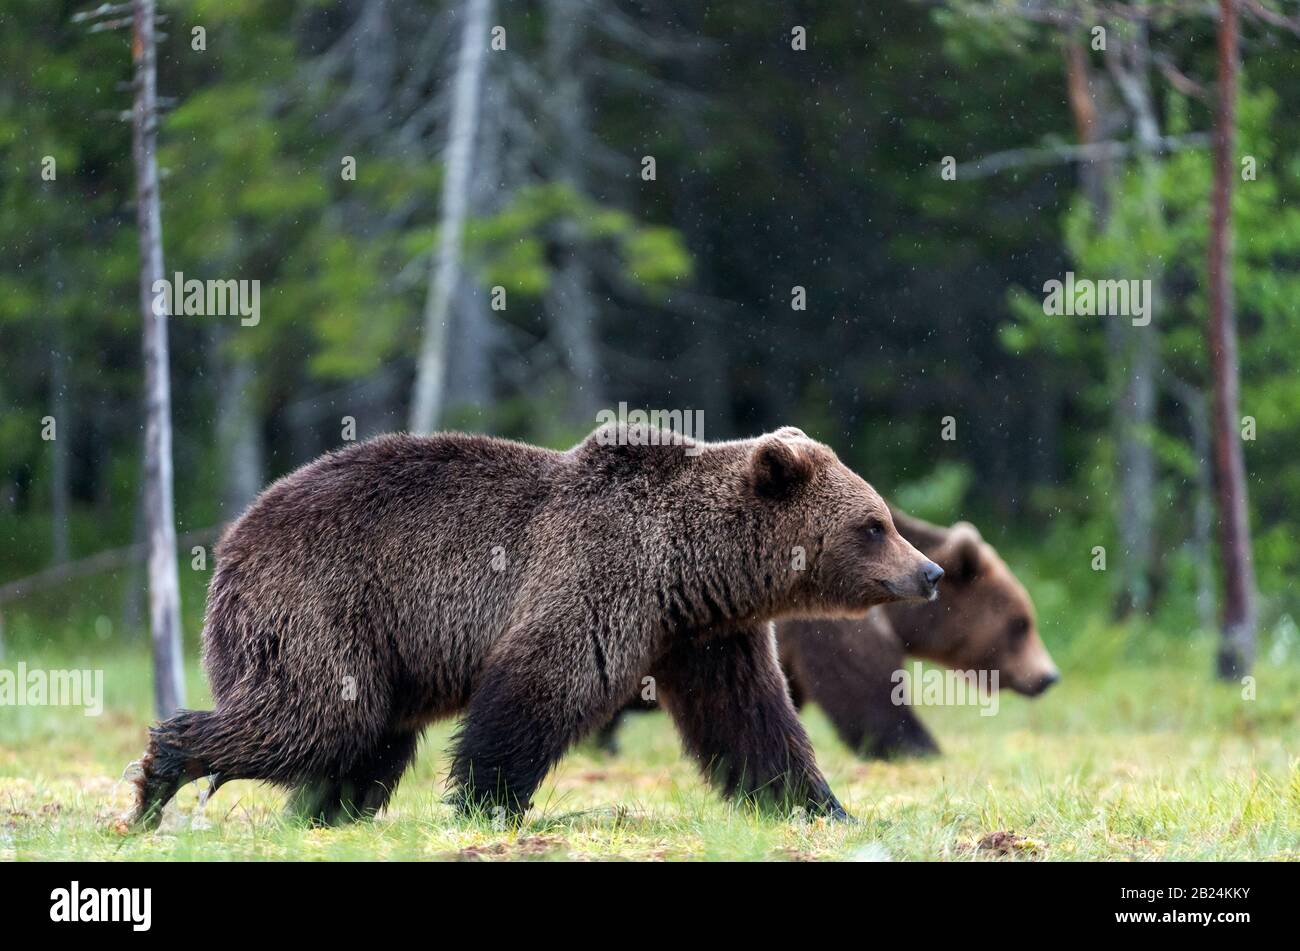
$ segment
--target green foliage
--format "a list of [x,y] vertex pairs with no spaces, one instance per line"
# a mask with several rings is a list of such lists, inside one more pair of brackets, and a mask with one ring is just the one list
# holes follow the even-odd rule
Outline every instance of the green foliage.
[[[969,516],[989,534],[1034,529],[1026,562],[1050,591],[1054,568],[1114,539],[1116,450],[1111,415],[1116,389],[1104,318],[1051,318],[1042,313],[1042,282],[1071,268],[1081,276],[1140,276],[1159,263],[1160,376],[1206,390],[1203,282],[1210,156],[1201,148],[1119,165],[1107,228],[1098,232],[1069,166],[1035,165],[976,180],[943,181],[937,162],[950,154],[963,165],[1000,150],[1072,142],[1056,31],[1014,15],[1019,3],[962,1],[937,5],[897,4],[869,14],[853,3],[828,3],[809,13],[810,54],[793,54],[769,12],[734,4],[681,9],[679,20],[651,25],[694,50],[664,57],[590,30],[590,56],[619,67],[590,88],[594,179],[582,190],[552,177],[545,88],[517,89],[501,140],[536,139],[524,176],[495,195],[465,233],[466,270],[482,287],[504,286],[510,309],[493,315],[492,385],[485,405],[453,407],[446,422],[562,446],[572,445],[589,422],[570,413],[575,386],[549,333],[544,297],[567,247],[595,263],[606,398],[707,408],[717,438],[799,422],[898,502],[938,520]],[[273,477],[333,443],[335,429],[299,447],[287,433],[301,405],[383,379],[408,387],[437,234],[444,118],[411,139],[396,135],[401,110],[431,110],[444,90],[450,39],[433,31],[413,59],[433,64],[423,79],[391,86],[393,115],[369,116],[354,105],[362,67],[350,12],[328,2],[177,0],[161,55],[160,91],[176,100],[160,127],[166,269],[192,277],[260,279],[262,322],[256,334],[203,317],[172,322],[179,522],[191,527],[215,521],[223,473],[215,442],[221,365],[236,357],[252,367],[251,397]],[[54,407],[53,355],[62,354],[70,418],[59,422],[73,449],[74,553],[130,542],[139,481],[139,309],[129,125],[116,117],[129,103],[130,54],[122,33],[89,34],[68,22],[76,3],[17,3],[0,12],[0,511],[0,578],[43,568],[50,555],[51,452],[38,423]],[[1256,419],[1258,438],[1246,444],[1257,571],[1274,613],[1300,610],[1290,580],[1300,569],[1300,542],[1290,528],[1300,490],[1300,380],[1294,372],[1300,247],[1300,129],[1293,46],[1272,35],[1250,47],[1239,119],[1239,153],[1255,158],[1257,178],[1236,183],[1235,287],[1241,334],[1242,411]],[[1166,601],[1188,617],[1198,568],[1187,544],[1198,459],[1179,397],[1162,384],[1155,446]],[[1156,18],[1155,35],[1190,76],[1210,77],[1209,19],[1173,20],[1172,3]],[[1209,128],[1206,104],[1171,93],[1159,103],[1164,132],[1176,136]],[[512,55],[538,63],[544,17],[528,16],[511,28]],[[442,8],[389,3],[397,33]],[[636,157],[655,154],[661,180],[637,182]],[[1106,576],[1079,579],[1094,606],[1106,603]],[[959,439],[937,443],[939,419],[956,413]],[[791,286],[808,289],[809,311],[788,308]],[[191,51],[189,27],[203,23],[208,51]],[[40,180],[44,156],[57,159],[57,181]],[[357,158],[356,181],[340,177],[343,156]],[[1033,422],[1050,398],[1046,436]]]
[[641,224],[631,215],[618,209],[602,206],[563,182],[517,189],[510,203],[495,215],[473,222],[467,236],[467,245],[479,263],[486,286],[500,285],[525,297],[539,297],[550,284],[550,270],[545,260],[549,236],[558,230],[571,228],[583,241],[605,245],[618,259],[625,276],[643,289],[654,293],[687,278],[691,272],[691,260],[679,233],[671,228]]
[[[206,466],[177,480],[178,518],[193,525],[218,517],[212,500],[221,490],[219,464],[207,450],[215,441],[216,367],[236,357],[252,368],[253,419],[265,422],[280,443],[289,408],[325,388],[366,381],[383,372],[405,380],[418,346],[442,185],[441,141],[393,145],[394,136],[355,133],[349,76],[337,69],[347,24],[330,4],[190,2],[170,4],[173,21],[159,53],[159,88],[176,103],[163,115],[159,140],[166,277],[260,281],[261,322],[253,333],[224,317],[174,318],[171,339],[178,473],[186,452]],[[15,503],[0,512],[5,537],[41,539],[0,554],[0,577],[31,573],[48,558],[50,446],[39,439],[39,419],[51,410],[51,354],[65,356],[71,416],[59,425],[78,453],[93,451],[78,479],[74,504],[135,506],[140,394],[138,269],[130,127],[116,115],[129,107],[130,50],[121,31],[93,35],[70,23],[67,4],[24,4],[0,14],[0,249],[0,321],[6,372],[0,379],[0,487],[15,486]],[[516,190],[500,208],[468,225],[468,274],[488,286],[503,284],[511,294],[510,324],[534,332],[559,245],[573,240],[609,256],[629,292],[653,301],[691,276],[691,259],[677,230],[626,208],[604,203],[556,181]],[[510,397],[478,418],[510,420],[523,413],[515,435],[546,433],[563,393],[553,401]],[[129,542],[131,519],[114,520],[91,550]],[[207,32],[207,50],[191,50],[190,27],[201,22]],[[43,157],[57,159],[57,180],[41,181]],[[355,181],[340,174],[344,155],[357,159]],[[274,467],[304,461],[273,451]],[[438,85],[446,78],[441,64],[429,74]],[[428,14],[394,6],[394,15]]]
[[[1005,347],[1020,355],[1047,354],[1078,388],[1083,403],[1100,419],[1118,393],[1105,322],[1120,319],[1120,334],[1157,332],[1163,381],[1180,380],[1207,392],[1205,273],[1211,176],[1210,155],[1206,149],[1185,149],[1161,160],[1131,161],[1121,166],[1111,193],[1105,230],[1096,231],[1093,208],[1080,196],[1062,221],[1071,267],[1079,277],[1103,280],[1160,274],[1152,327],[1130,329],[1122,318],[1053,316],[1044,313],[1042,292],[1036,288],[1013,288],[1007,299],[1012,319],[1000,329]],[[1300,440],[1300,381],[1286,356],[1288,339],[1300,342],[1296,305],[1300,292],[1300,163],[1274,159],[1277,98],[1271,91],[1246,89],[1239,103],[1239,155],[1257,159],[1258,178],[1236,182],[1233,205],[1235,234],[1233,282],[1241,340],[1242,414],[1269,421],[1255,441],[1246,443],[1248,469],[1271,474],[1250,484],[1251,502],[1257,521],[1266,524],[1300,497],[1300,459],[1289,449]],[[1179,391],[1170,388],[1162,395],[1173,414],[1161,431],[1147,434],[1166,473],[1166,492],[1195,480],[1200,461],[1192,453]],[[1271,545],[1269,559],[1258,558],[1261,589],[1291,599],[1289,579],[1300,567],[1300,545]],[[1169,135],[1181,135],[1193,128],[1188,102],[1171,93],[1167,108]],[[1110,485],[1109,446],[1101,440],[1092,449],[1094,466],[1084,469],[1090,486]],[[1175,540],[1191,526],[1172,509],[1165,530]]]
[[892,493],[891,502],[909,514],[941,524],[949,524],[960,519],[964,510],[963,504],[973,476],[968,466],[958,462],[944,462],[938,464],[922,478],[914,482],[901,486]]

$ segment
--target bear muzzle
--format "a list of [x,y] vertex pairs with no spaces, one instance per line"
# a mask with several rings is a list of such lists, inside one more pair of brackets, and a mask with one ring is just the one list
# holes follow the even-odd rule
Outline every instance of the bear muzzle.
[[1022,687],[1012,686],[1021,694],[1028,697],[1035,697],[1039,696],[1060,680],[1059,671],[1054,668],[1038,676]]
[[938,585],[944,574],[944,570],[937,563],[927,560],[921,569],[922,587],[925,599],[929,601],[935,600],[938,596]]
[[938,564],[926,559],[918,570],[900,579],[882,581],[883,586],[893,595],[900,600],[919,600],[932,601],[938,597],[938,584],[945,572]]

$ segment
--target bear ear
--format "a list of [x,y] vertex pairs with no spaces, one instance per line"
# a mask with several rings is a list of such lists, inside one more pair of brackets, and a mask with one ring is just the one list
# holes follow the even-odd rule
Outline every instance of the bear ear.
[[750,472],[753,488],[759,496],[771,499],[785,499],[809,481],[813,473],[813,463],[809,453],[778,435],[774,434],[760,438],[752,454],[750,465]]
[[784,426],[775,431],[775,436],[787,439],[808,439],[806,433],[797,427],[789,426]]
[[959,522],[952,527],[938,559],[946,574],[946,579],[956,583],[964,583],[973,580],[979,573],[982,560],[982,538],[974,526],[967,522]]

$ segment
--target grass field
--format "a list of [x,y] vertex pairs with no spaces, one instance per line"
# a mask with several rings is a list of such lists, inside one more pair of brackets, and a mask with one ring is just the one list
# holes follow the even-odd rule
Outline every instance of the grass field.
[[[1242,699],[1242,687],[1212,682],[1209,643],[1161,650],[1159,662],[1130,663],[1119,636],[1057,658],[1065,674],[1062,684],[1037,702],[1005,695],[996,716],[982,718],[975,707],[927,709],[922,714],[946,750],[940,759],[895,763],[861,762],[840,745],[818,710],[804,711],[821,766],[859,825],[775,819],[720,802],[681,756],[670,724],[662,713],[635,718],[624,734],[624,754],[612,759],[587,746],[573,751],[545,783],[527,823],[516,831],[459,819],[440,800],[450,722],[427,733],[416,768],[406,776],[389,812],[374,822],[333,830],[304,829],[280,819],[281,792],[250,783],[231,783],[200,810],[197,788],[183,790],[157,835],[125,836],[115,818],[126,809],[130,791],[118,777],[143,748],[151,683],[144,655],[25,657],[28,667],[99,667],[105,671],[106,710],[92,719],[74,708],[0,707],[0,860],[447,859],[866,860],[1300,859],[1300,666],[1260,664],[1254,700]],[[197,667],[190,672],[191,705],[206,705],[206,689]]]

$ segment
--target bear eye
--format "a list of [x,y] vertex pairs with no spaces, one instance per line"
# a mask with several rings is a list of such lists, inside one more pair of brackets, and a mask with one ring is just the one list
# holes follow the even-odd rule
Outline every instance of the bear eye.
[[1019,644],[1027,636],[1029,629],[1029,622],[1027,618],[1023,617],[1017,617],[1010,622],[1008,626],[1008,637],[1012,644]]
[[885,529],[883,521],[878,518],[871,518],[867,522],[863,530],[865,535],[870,539],[874,541],[883,537]]

